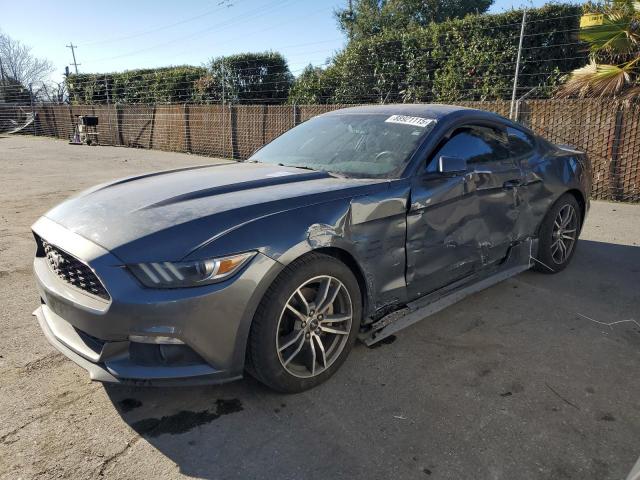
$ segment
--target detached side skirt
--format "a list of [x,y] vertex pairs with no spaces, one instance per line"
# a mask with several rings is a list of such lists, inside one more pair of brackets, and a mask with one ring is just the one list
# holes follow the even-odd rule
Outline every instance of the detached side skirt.
[[531,268],[533,259],[537,251],[538,239],[528,238],[515,244],[511,247],[507,256],[501,263],[463,279],[409,303],[405,307],[388,314],[372,324],[370,330],[360,334],[360,338],[368,347],[407,327],[458,302],[468,296],[483,290],[518,274]]

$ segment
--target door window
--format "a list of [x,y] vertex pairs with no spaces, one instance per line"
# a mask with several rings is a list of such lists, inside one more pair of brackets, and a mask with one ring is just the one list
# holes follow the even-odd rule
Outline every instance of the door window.
[[535,141],[530,135],[516,128],[508,127],[507,130],[507,135],[509,143],[509,147],[512,157],[518,157],[526,155],[532,152],[535,147]]
[[510,155],[509,149],[505,134],[500,130],[489,127],[481,126],[465,126],[455,131],[449,140],[443,145],[439,149],[428,166],[427,171],[432,172],[437,171],[437,160],[442,156],[451,156],[465,159],[468,164],[473,164],[500,161],[508,159]]

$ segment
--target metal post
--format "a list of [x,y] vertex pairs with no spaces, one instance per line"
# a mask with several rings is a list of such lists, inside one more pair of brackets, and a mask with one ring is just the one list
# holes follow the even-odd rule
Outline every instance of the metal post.
[[222,138],[223,136],[222,154],[224,158],[226,151],[226,126],[225,117],[226,113],[225,104],[225,77],[224,60],[223,56],[221,61],[222,93]]
[[29,83],[30,101],[32,117],[33,130],[34,136],[37,136],[36,121],[36,117],[34,107],[33,96],[32,87],[32,83]]
[[524,8],[523,13],[521,27],[517,57],[514,78],[512,96],[510,110],[510,119],[513,119],[514,114],[517,90],[521,56],[525,28],[526,22],[526,18],[527,10]]
[[107,105],[108,119],[109,127],[110,139],[110,143],[115,146],[115,142],[113,137],[111,116],[110,103],[108,84],[108,80],[106,74],[104,77],[105,86],[106,98]]
[[[534,87],[519,98],[517,99],[515,108],[515,112],[513,120],[520,122],[520,110],[522,102],[534,93],[538,88],[538,86],[537,86],[535,87]],[[529,125],[524,124],[528,127]]]
[[6,92],[4,86],[4,70],[2,62],[2,60],[0,57],[0,99],[7,101],[6,98],[7,97]]

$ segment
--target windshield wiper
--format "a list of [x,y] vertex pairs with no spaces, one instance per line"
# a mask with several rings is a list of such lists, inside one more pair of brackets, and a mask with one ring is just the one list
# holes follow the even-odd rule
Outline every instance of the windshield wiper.
[[297,168],[302,169],[326,173],[336,178],[348,178],[344,175],[343,175],[330,171],[321,169],[317,169],[309,166],[303,165],[286,165],[282,163],[278,163],[278,166]]
[[318,170],[308,166],[304,165],[287,165],[282,163],[278,163],[278,166],[287,167],[298,168],[307,170],[318,171]]

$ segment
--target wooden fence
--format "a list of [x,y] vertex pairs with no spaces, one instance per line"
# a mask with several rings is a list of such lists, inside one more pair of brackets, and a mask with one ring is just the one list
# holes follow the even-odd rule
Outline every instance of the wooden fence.
[[[348,105],[259,106],[183,105],[73,105],[43,105],[34,107],[37,115],[36,134],[66,139],[71,138],[77,115],[96,115],[99,119],[98,133],[100,144],[187,152],[218,157],[245,159],[260,147],[294,126],[316,115]],[[593,99],[585,100],[531,100],[519,106],[519,120],[552,142],[572,145],[587,152],[593,164],[593,198],[640,202],[640,105]],[[509,111],[509,101],[493,101],[489,102],[459,102],[460,105],[492,111],[507,116]],[[9,110],[16,107],[0,105],[0,119],[20,114]],[[31,126],[23,133],[34,134]],[[24,107],[20,111],[30,110]]]

